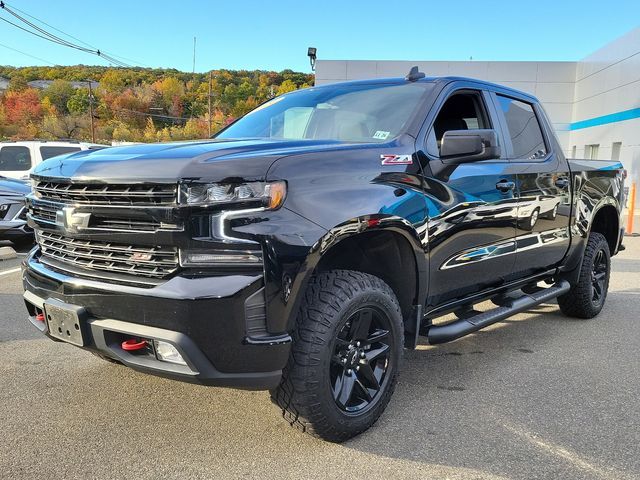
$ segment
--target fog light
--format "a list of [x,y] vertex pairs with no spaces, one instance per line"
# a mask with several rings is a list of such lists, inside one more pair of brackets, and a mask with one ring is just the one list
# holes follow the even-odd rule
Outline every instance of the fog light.
[[178,351],[175,346],[167,342],[156,340],[154,340],[154,344],[157,358],[162,361],[177,364],[183,365],[187,365],[186,362]]

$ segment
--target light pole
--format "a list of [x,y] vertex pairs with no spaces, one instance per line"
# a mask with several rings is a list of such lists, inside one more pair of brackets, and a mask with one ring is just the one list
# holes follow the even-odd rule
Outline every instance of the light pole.
[[317,48],[313,47],[309,47],[308,49],[308,53],[307,54],[309,58],[312,71],[315,71],[315,67],[317,55]]

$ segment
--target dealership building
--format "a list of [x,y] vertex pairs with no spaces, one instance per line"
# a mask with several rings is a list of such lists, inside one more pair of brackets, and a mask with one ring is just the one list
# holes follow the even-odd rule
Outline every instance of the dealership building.
[[477,78],[501,84],[533,94],[542,102],[556,130],[560,142],[567,156],[575,158],[620,160],[640,188],[640,27],[632,31],[578,61],[557,62],[539,61],[526,62],[514,61],[408,61],[316,60],[316,85],[359,79],[405,76],[414,64],[429,76],[461,76]]

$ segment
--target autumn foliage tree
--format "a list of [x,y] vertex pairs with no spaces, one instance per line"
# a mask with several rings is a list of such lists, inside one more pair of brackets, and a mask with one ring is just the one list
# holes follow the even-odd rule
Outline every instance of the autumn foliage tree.
[[[276,95],[313,85],[313,75],[285,70],[281,72],[234,70],[213,70],[210,87],[208,73],[185,73],[173,69],[113,68],[79,65],[67,67],[27,67],[19,68],[0,66],[0,77],[10,78],[8,91],[0,92],[0,138],[49,138],[68,137],[84,140],[91,140],[90,111],[94,112],[94,127],[97,141],[108,143],[114,140],[151,142],[203,138],[208,136],[209,101],[211,101],[211,124],[214,132]],[[28,85],[32,80],[50,80],[48,87],[38,91]],[[100,82],[90,95],[86,85],[88,79]]]

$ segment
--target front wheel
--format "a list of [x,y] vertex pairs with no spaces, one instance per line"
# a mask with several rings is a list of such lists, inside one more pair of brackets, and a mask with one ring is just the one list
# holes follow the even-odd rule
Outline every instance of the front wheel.
[[599,233],[592,233],[589,237],[585,251],[578,281],[567,294],[558,297],[558,303],[562,312],[568,316],[586,319],[592,318],[599,314],[604,305],[608,291],[610,272],[610,252],[608,243],[605,237]]
[[538,220],[539,216],[540,209],[539,208],[535,208],[529,217],[528,217],[524,220],[522,224],[522,228],[528,231],[532,231]]
[[289,362],[283,371],[282,381],[276,389],[271,391],[272,400],[282,409],[283,416],[291,425],[328,441],[342,442],[368,429],[378,418],[387,406],[396,384],[402,352],[403,325],[400,307],[396,297],[388,285],[377,277],[357,271],[335,270],[316,275],[309,284],[297,320]]

